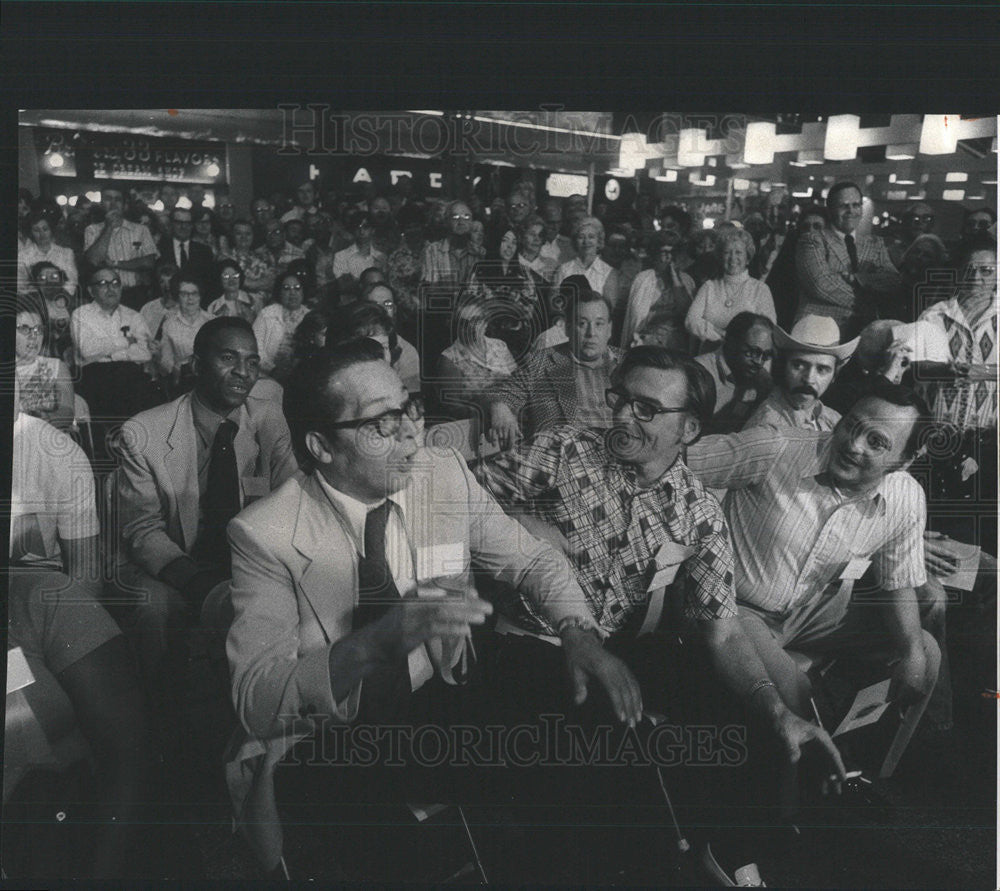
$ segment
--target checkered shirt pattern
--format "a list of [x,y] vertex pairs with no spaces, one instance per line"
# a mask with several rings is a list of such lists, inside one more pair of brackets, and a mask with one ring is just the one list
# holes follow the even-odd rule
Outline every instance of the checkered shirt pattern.
[[[923,389],[936,420],[953,424],[961,431],[972,429],[997,429],[998,389],[996,381],[956,381],[929,382]],[[970,325],[957,298],[933,305],[919,317],[921,321],[928,321],[944,330],[952,359],[957,362],[979,365],[996,364],[998,360],[997,336],[998,314],[996,307],[984,314],[975,326]]]
[[[498,454],[476,471],[481,483],[505,506],[518,506],[554,524],[569,542],[569,558],[596,622],[608,633],[622,629],[633,615],[647,604],[657,551],[667,540],[693,549],[693,553],[683,564],[674,582],[684,593],[684,616],[693,619],[718,619],[736,616],[733,570],[734,557],[721,507],[678,458],[653,488],[638,488],[633,470],[608,454],[602,433],[563,425],[547,429],[513,451]],[[538,613],[525,603],[540,632],[553,633]]]

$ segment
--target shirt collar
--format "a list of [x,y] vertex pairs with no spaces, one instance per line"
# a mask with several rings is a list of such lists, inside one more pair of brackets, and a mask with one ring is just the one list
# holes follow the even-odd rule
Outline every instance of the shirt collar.
[[832,432],[824,434],[822,438],[818,440],[818,447],[814,458],[806,463],[803,467],[801,477],[814,479],[818,485],[835,493],[841,497],[845,503],[855,502],[872,504],[882,517],[886,514],[885,488],[887,476],[882,478],[873,491],[863,496],[849,496],[831,484],[827,476],[827,470],[832,452]]
[[364,535],[368,512],[379,506],[387,500],[398,508],[401,513],[405,515],[403,500],[400,495],[402,491],[390,494],[387,498],[375,504],[368,505],[334,487],[317,469],[314,473],[319,481],[321,487],[332,504],[346,522],[349,534],[359,555],[363,558],[365,554],[364,545]]
[[241,405],[231,411],[226,415],[220,415],[201,401],[196,392],[192,391],[191,398],[191,408],[194,427],[204,446],[210,449],[221,422],[227,419],[234,421],[238,427],[242,426],[243,414],[246,405]]

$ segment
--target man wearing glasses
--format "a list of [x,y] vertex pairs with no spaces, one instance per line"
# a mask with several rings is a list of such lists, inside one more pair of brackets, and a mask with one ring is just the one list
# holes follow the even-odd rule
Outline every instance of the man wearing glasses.
[[104,434],[111,423],[130,417],[143,409],[149,396],[149,381],[143,368],[152,358],[149,346],[152,337],[141,314],[121,304],[122,280],[118,272],[109,267],[100,267],[92,275],[87,289],[93,300],[75,310],[70,320],[70,331],[73,343],[75,363],[80,370],[78,392],[86,401],[95,424],[95,446],[102,455]]
[[[496,630],[507,633],[499,662],[511,673],[498,687],[514,689],[535,714],[564,713],[573,721],[617,721],[635,728],[647,709],[666,714],[675,725],[708,715],[704,679],[710,671],[779,739],[785,756],[795,762],[802,744],[816,739],[837,763],[836,747],[822,730],[794,716],[783,702],[737,620],[733,576],[733,555],[722,509],[680,459],[681,449],[694,440],[712,411],[712,381],[701,365],[661,347],[646,345],[632,348],[615,371],[606,396],[615,423],[608,435],[567,426],[548,429],[513,450],[491,458],[476,472],[486,488],[530,530],[560,546],[573,565],[595,627],[551,624],[529,591],[505,605]],[[587,683],[597,665],[597,676],[612,679],[607,695]],[[678,646],[677,636],[690,634],[704,645],[705,665],[700,647]],[[572,710],[562,679],[569,672]]]
[[445,222],[448,230],[447,238],[427,244],[424,252],[423,269],[423,280],[430,284],[462,284],[468,280],[475,258],[469,251],[469,238],[471,230],[472,214],[467,204],[462,201],[453,201],[447,206]]
[[[479,486],[458,452],[421,450],[417,437],[423,406],[411,397],[376,345],[354,340],[299,363],[285,386],[284,408],[303,472],[243,512],[228,525],[232,552],[234,617],[227,644],[236,710],[245,732],[227,773],[237,813],[266,870],[278,868],[283,837],[274,804],[273,769],[297,741],[344,724],[412,726],[426,724],[430,706],[451,701],[449,692],[473,656],[466,648],[472,626],[482,624],[492,608],[475,594],[470,572],[471,563],[529,595],[552,625],[570,625],[574,633],[594,625],[568,564],[549,546],[531,537]],[[295,801],[306,795],[328,804],[344,791],[327,785],[324,776],[339,784],[357,772],[307,769],[302,789],[279,798]],[[282,769],[277,779],[293,782],[302,772]]]
[[732,318],[727,326],[722,344],[714,350],[697,357],[695,361],[704,367],[712,377],[715,385],[715,404],[711,419],[705,424],[704,433],[725,433],[738,431],[769,394],[773,386],[770,371],[774,351],[773,336],[774,325],[767,317],[748,312],[741,312]]

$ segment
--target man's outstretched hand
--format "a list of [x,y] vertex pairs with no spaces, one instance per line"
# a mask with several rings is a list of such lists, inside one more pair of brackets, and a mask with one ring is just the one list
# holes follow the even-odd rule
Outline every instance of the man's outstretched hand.
[[637,681],[624,662],[606,651],[595,633],[578,628],[569,628],[561,635],[573,698],[576,705],[584,704],[588,694],[588,685],[592,679],[597,680],[607,692],[616,715],[622,722],[634,727],[641,719],[643,709],[641,692]]

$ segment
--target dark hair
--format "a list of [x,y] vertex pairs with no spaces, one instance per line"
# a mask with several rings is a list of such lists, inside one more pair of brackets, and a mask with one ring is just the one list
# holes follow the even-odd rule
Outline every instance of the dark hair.
[[564,315],[568,305],[577,300],[579,295],[592,291],[589,281],[582,275],[573,275],[565,277],[550,299],[553,311]]
[[852,405],[852,409],[864,399],[876,398],[897,406],[913,408],[918,414],[903,449],[904,458],[913,458],[935,432],[937,424],[926,401],[916,390],[904,385],[890,382],[880,375],[871,375],[868,384]]
[[330,327],[331,315],[323,309],[313,309],[308,312],[296,328],[292,336],[294,358],[301,360],[321,349],[312,342],[314,337],[319,331]]
[[233,221],[230,228],[234,231],[236,226],[244,226],[250,228],[252,233],[254,230],[254,223],[250,220],[246,218],[241,217]]
[[390,351],[396,353],[398,340],[392,319],[382,306],[368,301],[357,301],[341,308],[331,321],[331,325],[337,333],[336,344],[358,337],[367,337],[364,331],[376,326],[383,328],[386,332],[389,339]]
[[292,260],[287,266],[282,278],[288,275],[293,275],[299,280],[303,287],[303,296],[305,302],[311,302],[315,289],[316,276],[313,264],[307,259],[303,257]]
[[25,291],[17,293],[16,297],[15,306],[16,310],[15,315],[27,312],[40,316],[44,326],[47,326],[48,320],[48,315],[46,303],[39,292],[35,291]]
[[387,277],[379,267],[375,266],[370,266],[361,272],[358,278],[358,282],[361,287],[362,292],[373,283],[369,282],[365,283],[365,278],[373,273],[377,273],[382,279],[377,283],[387,282]]
[[48,213],[39,208],[36,208],[31,210],[25,218],[25,222],[29,230],[37,223],[44,220],[52,229],[52,222]]
[[109,265],[105,264],[101,264],[94,267],[91,271],[87,279],[88,286],[92,284],[96,276],[99,272],[106,271],[111,272],[118,276],[118,272]]
[[353,232],[364,223],[371,228],[374,224],[368,212],[360,209],[354,209],[348,213],[347,218],[345,222],[345,226],[349,232]]
[[979,213],[985,213],[990,216],[991,222],[995,223],[997,218],[996,213],[991,207],[985,205],[980,207],[965,209],[963,218],[963,222],[973,215]]
[[291,269],[291,263],[284,271],[276,275],[271,295],[271,304],[281,304],[282,289],[284,283],[287,278],[294,278],[302,285],[303,295],[303,302],[305,302],[308,292],[306,283],[302,279],[295,271]]
[[658,217],[661,221],[664,217],[669,217],[677,222],[681,230],[682,234],[686,235],[690,231],[692,224],[692,220],[691,215],[680,207],[675,205],[668,205],[660,210]]
[[[234,316],[219,316],[204,323],[197,332],[193,344],[193,355],[202,359],[206,358],[211,345],[217,335],[226,330],[237,330],[247,333],[256,340],[252,325],[242,317]],[[175,280],[181,280],[183,276],[175,276]]]
[[774,323],[765,316],[745,311],[736,314],[727,325],[724,336],[724,344],[734,345],[750,331],[753,327],[760,326],[773,333]]
[[840,193],[849,189],[855,189],[863,198],[863,193],[860,187],[855,183],[851,181],[842,181],[836,183],[830,188],[826,198],[826,208],[829,210],[833,208],[835,199]]
[[618,386],[631,371],[640,368],[648,368],[660,370],[676,370],[684,373],[687,393],[687,408],[702,425],[707,424],[714,412],[716,397],[715,384],[708,370],[689,356],[662,346],[646,344],[633,347],[628,350],[619,364],[612,373],[611,378],[613,384]]
[[962,247],[957,259],[958,261],[957,268],[960,274],[960,276],[970,259],[972,254],[979,251],[997,252],[997,240],[985,232],[977,232],[977,234],[962,244]]
[[203,286],[199,278],[195,275],[188,272],[180,271],[171,278],[170,285],[170,289],[171,295],[174,300],[179,302],[179,288],[181,283],[195,284],[199,291],[199,296],[202,297]]
[[237,261],[231,258],[222,258],[217,262],[215,272],[215,279],[221,282],[222,273],[227,269],[231,268],[237,271],[239,275],[239,288],[244,287],[245,275],[243,270]]
[[306,436],[310,431],[326,435],[330,432],[327,425],[338,420],[344,409],[344,399],[329,385],[334,376],[355,365],[368,362],[383,361],[381,346],[368,338],[358,338],[327,347],[318,353],[306,357],[294,368],[285,383],[283,398],[283,410],[290,430],[293,447],[301,467],[309,471],[316,465],[305,445]]
[[66,272],[60,267],[50,261],[45,260],[37,262],[31,266],[29,272],[29,277],[32,283],[37,285],[41,272],[48,268],[56,269],[60,276],[61,283],[65,283],[68,279]]

